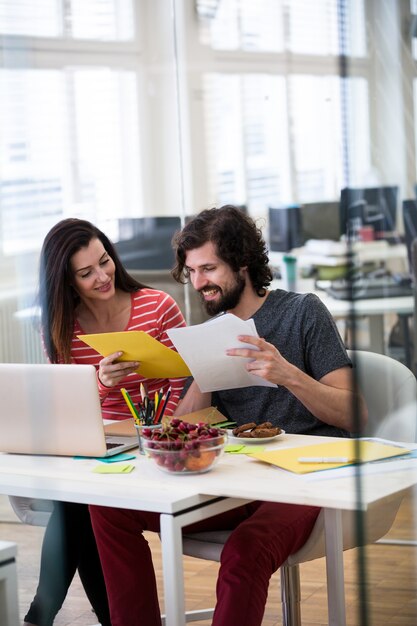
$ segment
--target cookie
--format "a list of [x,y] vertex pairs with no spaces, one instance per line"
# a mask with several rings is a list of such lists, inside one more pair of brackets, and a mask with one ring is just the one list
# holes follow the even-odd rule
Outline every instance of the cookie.
[[257,427],[256,423],[252,422],[251,423],[247,423],[242,425],[235,428],[232,432],[234,436],[237,436],[241,433],[249,431]]
[[266,428],[262,428],[258,427],[258,428],[253,429],[250,434],[251,437],[260,438],[272,437],[279,434],[282,430],[278,427]]

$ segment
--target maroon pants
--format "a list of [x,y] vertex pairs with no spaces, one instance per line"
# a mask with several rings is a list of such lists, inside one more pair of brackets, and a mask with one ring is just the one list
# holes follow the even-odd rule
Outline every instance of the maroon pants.
[[[184,532],[197,532],[213,530],[233,530],[222,551],[220,569],[217,584],[217,601],[212,626],[230,626],[235,623],[241,626],[260,626],[264,613],[270,577],[292,553],[296,552],[308,539],[319,512],[319,508],[262,502],[253,502],[246,505],[197,523],[187,527]],[[95,506],[90,506],[91,517],[105,579],[109,602],[112,626],[160,626],[161,622],[153,564],[149,545],[142,533],[146,530],[158,532],[160,514]]]

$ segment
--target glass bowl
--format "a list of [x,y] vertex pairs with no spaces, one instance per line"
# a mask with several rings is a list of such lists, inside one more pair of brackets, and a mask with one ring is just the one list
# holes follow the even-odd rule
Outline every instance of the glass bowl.
[[[142,447],[147,456],[155,462],[158,468],[165,472],[177,474],[190,474],[203,473],[212,469],[218,461],[223,452],[227,439],[227,430],[200,425],[189,425],[192,429],[187,433],[173,433],[169,426],[165,426],[147,431],[146,427],[142,427],[141,436]],[[174,419],[174,423],[187,424]]]

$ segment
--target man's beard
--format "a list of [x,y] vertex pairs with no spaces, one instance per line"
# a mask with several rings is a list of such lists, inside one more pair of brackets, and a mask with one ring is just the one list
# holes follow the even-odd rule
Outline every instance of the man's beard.
[[238,305],[245,286],[245,280],[239,273],[235,273],[235,282],[233,287],[221,291],[221,295],[219,299],[207,301],[204,298],[203,294],[199,292],[201,298],[204,306],[207,312],[211,317],[225,311],[233,309]]

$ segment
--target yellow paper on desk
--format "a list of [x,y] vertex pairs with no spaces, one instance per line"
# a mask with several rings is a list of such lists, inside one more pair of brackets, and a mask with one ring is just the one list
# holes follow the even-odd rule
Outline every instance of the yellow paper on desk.
[[198,410],[191,413],[185,414],[177,417],[182,420],[189,423],[196,424],[202,422],[206,424],[210,424],[215,425],[218,423],[227,422],[227,418],[219,411],[218,411],[216,407],[211,406],[204,409]]
[[79,335],[78,338],[94,349],[104,357],[119,351],[123,351],[120,361],[138,361],[140,365],[136,371],[140,375],[147,378],[172,378],[190,376],[190,370],[178,353],[164,345],[143,331],[125,331],[121,332]]
[[[282,449],[260,452],[252,454],[252,458],[256,458],[295,473],[301,474],[330,469],[366,462],[404,455],[411,451],[405,448],[367,440],[362,440],[346,439],[346,440]],[[351,459],[347,462],[329,463],[302,463],[297,460],[304,457],[316,458],[343,457]]]
[[119,437],[120,436],[136,436],[136,431],[135,424],[133,418],[129,418],[127,419],[119,420],[110,424],[105,424],[104,427],[105,434],[107,435]]

